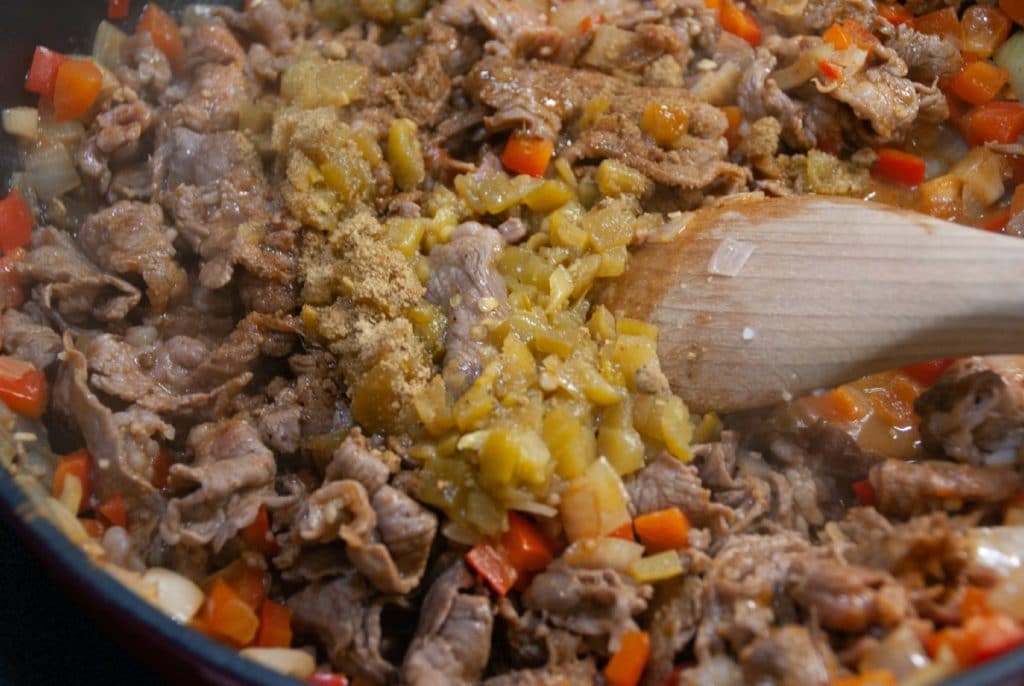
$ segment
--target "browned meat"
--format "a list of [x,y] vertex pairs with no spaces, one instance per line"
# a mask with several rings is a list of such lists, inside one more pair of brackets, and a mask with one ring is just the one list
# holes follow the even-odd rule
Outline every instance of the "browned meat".
[[187,285],[187,278],[184,270],[176,263],[173,242],[177,233],[164,224],[162,211],[159,205],[120,201],[92,215],[85,220],[77,236],[78,243],[84,253],[101,268],[119,274],[140,274],[147,287],[146,293],[152,309],[157,312],[163,311],[169,304],[183,295]]
[[556,561],[534,578],[521,597],[527,609],[542,612],[552,626],[562,628],[585,637],[607,637],[610,651],[617,648],[620,636],[626,631],[635,630],[637,626],[633,618],[643,612],[652,593],[651,586],[636,584],[630,577],[611,570],[589,570],[573,568],[563,561]]
[[962,64],[962,57],[956,44],[942,36],[921,33],[912,28],[909,24],[901,24],[896,28],[894,37],[886,43],[887,47],[893,50],[908,67],[909,76],[915,80],[925,83],[932,83],[939,79],[957,74]]
[[170,118],[191,129],[202,132],[226,131],[237,127],[239,111],[243,103],[252,99],[258,94],[238,64],[228,64],[206,63],[197,68],[190,88],[184,99],[173,108]]
[[69,335],[65,334],[61,363],[54,386],[51,404],[54,411],[69,418],[78,428],[93,459],[96,472],[94,490],[99,498],[104,499],[119,493],[130,500],[153,492],[152,479],[152,464],[160,449],[157,439],[172,439],[175,430],[150,412],[136,408],[116,413],[104,406],[88,387],[86,358],[73,346]]
[[313,582],[288,599],[287,604],[293,614],[293,624],[297,632],[316,636],[322,643],[333,666],[351,678],[376,686],[391,683],[396,673],[396,668],[382,656],[381,604],[373,599],[373,594],[361,576],[352,571],[328,582]]
[[2,316],[2,330],[3,350],[7,354],[29,362],[39,369],[45,369],[52,364],[63,347],[60,336],[48,326],[40,323],[23,311],[12,309],[5,309]]
[[546,16],[535,8],[510,0],[483,0],[471,4],[478,22],[496,39],[502,42],[515,57],[555,57],[561,52],[567,39],[561,29],[548,25]]
[[458,225],[449,242],[436,248],[431,254],[431,274],[426,286],[426,299],[441,308],[450,319],[445,340],[444,378],[449,388],[458,396],[470,386],[482,370],[488,344],[481,339],[480,324],[489,319],[501,320],[508,308],[505,281],[492,262],[504,244],[498,231],[474,222]]
[[332,481],[313,491],[303,503],[301,511],[295,523],[295,530],[304,542],[325,544],[341,538],[348,546],[365,546],[376,525],[376,513],[371,507],[366,489],[355,480]]
[[648,613],[649,620],[648,627],[651,643],[651,656],[642,681],[647,686],[660,686],[666,682],[675,668],[676,657],[693,639],[699,625],[704,603],[704,584],[702,579],[693,573],[657,585]]
[[184,57],[186,68],[189,72],[204,64],[240,64],[246,60],[246,53],[228,28],[216,21],[204,21],[195,28],[186,43]]
[[946,456],[961,462],[978,465],[989,464],[1013,464],[1018,462],[1024,441],[1024,415],[1018,398],[999,374],[970,359],[953,367],[915,402],[915,410],[920,417],[920,429],[924,447],[935,456]]
[[736,468],[737,454],[737,438],[734,431],[723,431],[718,442],[696,445],[692,449],[694,459],[693,464],[698,468],[701,483],[711,488],[720,489],[730,488],[734,486],[733,476]]
[[663,55],[678,53],[689,45],[682,42],[678,33],[670,27],[652,24],[639,25],[635,31],[626,30],[613,25],[604,24],[596,28],[589,46],[578,61],[581,65],[611,73],[628,72],[640,72],[648,65]]
[[120,52],[121,64],[117,70],[117,75],[120,80],[140,95],[156,99],[164,94],[171,82],[173,74],[169,60],[162,51],[155,47],[150,32],[131,35],[122,44]]
[[873,3],[866,0],[818,0],[805,3],[798,12],[788,11],[791,6],[766,0],[753,0],[749,4],[763,17],[773,25],[784,29],[787,34],[818,34],[835,22],[841,23],[845,19],[853,19],[867,26],[872,24],[871,18],[878,16]]
[[122,167],[127,163],[135,161],[148,150],[142,144],[143,135],[153,128],[156,118],[150,108],[140,99],[116,105],[98,115],[76,151],[76,163],[84,175],[95,180],[98,193],[105,194],[110,189],[113,176],[111,165]]
[[813,126],[811,116],[802,104],[791,99],[770,76],[777,64],[777,57],[765,47],[759,47],[756,51],[754,61],[742,74],[738,88],[737,103],[743,111],[746,118],[752,121],[767,117],[775,118],[782,126],[783,138],[791,147],[803,150],[815,147],[821,134]]
[[488,598],[477,593],[465,592],[473,588],[473,577],[460,560],[440,576],[434,583],[424,599],[415,636],[407,652],[402,668],[402,681],[412,686],[470,685],[479,683],[489,658],[493,620],[493,612]]
[[16,264],[16,271],[24,282],[37,284],[33,290],[33,299],[63,327],[78,324],[87,324],[94,320],[109,322],[121,321],[141,300],[141,293],[129,283],[117,277],[105,274],[80,253],[69,235],[51,227],[42,227],[34,233],[32,246],[25,258]]
[[592,660],[584,659],[562,664],[533,669],[516,670],[485,680],[482,686],[567,686],[575,684],[593,684],[598,682],[598,672]]
[[387,484],[391,474],[397,471],[399,457],[389,452],[373,449],[358,428],[354,428],[337,449],[325,470],[326,479],[352,479],[362,484],[369,493],[375,493]]
[[235,418],[197,426],[189,433],[188,446],[194,456],[191,464],[174,464],[170,470],[171,487],[196,486],[195,490],[183,496],[170,499],[160,527],[161,536],[169,544],[203,545],[210,543],[216,552],[240,530],[256,519],[260,506],[275,499],[274,482],[276,467],[273,453],[263,445],[256,429]]
[[759,639],[741,651],[741,662],[746,683],[761,686],[827,686],[836,674],[839,665],[827,643],[813,638],[807,629],[801,626],[787,626],[772,630],[768,636]]
[[873,467],[868,476],[875,492],[877,509],[887,515],[905,517],[928,512],[950,504],[952,509],[959,509],[965,504],[998,504],[1012,496],[1024,482],[1019,474],[1009,469],[988,468],[934,461],[914,463],[891,459]]
[[311,20],[306,6],[300,4],[293,9],[286,9],[279,0],[266,0],[252,6],[250,10],[243,12],[236,12],[224,9],[218,11],[218,15],[226,18],[232,27],[267,45],[275,54],[286,54],[291,52],[295,40],[304,35]]
[[903,620],[910,608],[905,589],[885,572],[860,566],[845,564],[837,559],[804,557],[796,559],[791,567],[786,585],[795,602],[814,614],[823,627],[830,630],[852,633],[861,633],[873,625],[891,627]]
[[726,530],[736,517],[735,512],[728,507],[711,501],[711,493],[703,487],[698,471],[695,467],[666,454],[649,464],[627,480],[627,487],[635,514],[640,515],[671,507],[678,507],[692,523],[699,527],[706,527],[720,533]]

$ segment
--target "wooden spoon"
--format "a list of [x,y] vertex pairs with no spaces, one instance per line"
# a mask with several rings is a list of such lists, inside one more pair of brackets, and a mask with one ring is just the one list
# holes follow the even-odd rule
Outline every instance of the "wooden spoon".
[[[645,320],[660,326],[659,351],[662,367],[673,388],[694,411],[731,411],[769,405],[818,388],[831,387],[870,373],[921,361],[970,354],[1024,353],[1024,240],[958,225],[923,215],[863,201],[813,196],[743,202],[696,213],[679,236],[666,243],[647,243],[632,254],[626,273],[606,286],[599,298],[613,313]],[[753,253],[734,277],[711,274],[708,269],[713,256],[727,238],[754,245]]]

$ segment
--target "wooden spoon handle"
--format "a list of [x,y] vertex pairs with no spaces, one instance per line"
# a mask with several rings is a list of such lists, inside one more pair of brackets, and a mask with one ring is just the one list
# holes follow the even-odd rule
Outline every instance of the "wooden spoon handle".
[[[671,243],[646,245],[633,254],[626,275],[608,285],[601,299],[613,312],[646,319],[661,327],[659,350],[664,370],[674,388],[693,409],[726,411],[766,405],[817,388],[835,385],[859,376],[919,361],[963,355],[1024,352],[1024,240],[963,227],[925,216],[859,201],[806,197],[765,201],[699,213],[680,238]],[[726,237],[755,244],[753,255],[735,277],[711,276],[706,266]]]

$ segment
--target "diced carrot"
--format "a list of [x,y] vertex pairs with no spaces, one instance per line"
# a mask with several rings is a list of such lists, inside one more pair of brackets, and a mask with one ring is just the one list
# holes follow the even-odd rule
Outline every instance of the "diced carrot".
[[286,607],[267,599],[263,603],[260,614],[260,624],[255,644],[262,647],[290,647],[292,642],[291,611]]
[[266,572],[261,568],[247,564],[242,561],[236,561],[226,569],[220,578],[237,593],[240,598],[255,612],[259,610],[265,599],[269,584]]
[[25,257],[26,253],[24,249],[18,248],[0,258],[0,309],[19,307],[24,301],[24,293],[22,289],[19,276],[15,269],[17,263]]
[[823,41],[831,45],[837,50],[844,50],[850,47],[853,43],[851,38],[844,28],[837,23],[833,23],[822,35]]
[[130,0],[108,0],[108,6],[107,17],[111,20],[120,20],[125,19],[129,16]]
[[516,570],[519,575],[523,576],[528,572],[534,572],[546,568],[553,558],[553,553],[545,539],[532,522],[524,515],[514,512],[508,512],[509,529],[502,536],[501,543],[506,559]]
[[897,4],[878,4],[877,9],[880,15],[892,24],[897,25],[907,23],[914,20],[913,15],[901,5]]
[[999,46],[1007,40],[1013,24],[1007,15],[996,7],[981,5],[974,5],[966,9],[961,20],[960,45],[963,52],[976,55],[983,58],[987,58],[993,54]]
[[31,364],[10,356],[0,356],[0,399],[12,412],[37,420],[45,411],[47,403],[47,387],[45,374]]
[[759,45],[762,38],[762,31],[756,17],[747,9],[739,7],[729,0],[725,0],[719,11],[719,23],[724,30],[740,37],[753,46]]
[[740,131],[743,121],[743,111],[737,106],[730,105],[720,108],[727,119],[728,127],[725,133],[725,137],[729,145],[730,149],[732,149],[739,145],[741,140]]
[[978,224],[979,228],[993,232],[997,232],[1001,231],[1005,228],[1012,216],[1011,208],[1007,207],[1001,207],[994,210],[985,215]]
[[153,486],[159,489],[163,489],[167,486],[170,468],[173,463],[173,461],[165,449],[161,447],[151,462],[150,471],[151,476],[150,481]]
[[96,510],[113,526],[125,527],[127,524],[127,509],[123,498],[119,493],[107,499]]
[[627,631],[622,635],[620,648],[612,657],[605,667],[604,672],[606,681],[609,686],[636,686],[640,679],[650,657],[650,638],[648,633],[643,631]]
[[905,366],[900,369],[901,373],[910,377],[926,387],[933,385],[946,369],[959,358],[948,358],[946,359],[934,360]]
[[941,10],[930,12],[913,19],[911,23],[914,29],[922,33],[940,36],[958,37],[960,32],[960,22],[955,9],[950,6]]
[[915,186],[920,184],[925,180],[926,166],[924,160],[917,156],[894,148],[879,148],[878,153],[878,159],[872,170],[875,175],[889,181],[908,186]]
[[861,407],[849,389],[845,387],[840,387],[820,395],[807,396],[803,401],[808,410],[813,414],[828,421],[846,423],[855,421],[863,417],[866,413],[866,408]]
[[690,524],[686,516],[679,508],[671,507],[637,517],[634,521],[634,525],[639,538],[649,553],[656,553],[668,550],[680,549],[688,545]]
[[963,69],[949,82],[949,88],[952,92],[963,100],[974,105],[981,105],[991,101],[1007,82],[1009,78],[1009,72],[987,61],[980,60],[965,65]]
[[964,126],[967,132],[967,141],[971,146],[981,145],[988,142],[1009,143],[1015,142],[1024,130],[1024,106],[1016,102],[992,101],[977,107],[970,111],[964,118]]
[[629,521],[607,534],[608,537],[617,538],[630,541],[635,541],[634,530],[634,526],[632,521]]
[[826,59],[822,59],[818,61],[818,67],[822,74],[830,81],[838,81],[843,79],[844,73],[840,66]]
[[36,46],[30,68],[26,76],[25,89],[42,96],[53,97],[58,70],[67,59],[64,55],[41,46]]
[[888,670],[871,670],[861,674],[836,680],[832,682],[832,686],[896,686],[897,682],[894,674]]
[[874,506],[876,501],[874,488],[868,479],[853,482],[852,488],[859,501],[865,506]]
[[53,100],[55,119],[59,122],[75,119],[86,113],[96,100],[101,90],[103,77],[99,69],[91,60],[67,60],[58,70],[53,96]]
[[988,601],[988,590],[975,586],[968,586],[964,588],[960,603],[960,614],[961,622],[965,622],[972,617],[985,616],[993,615],[993,611],[989,608]]
[[256,636],[259,626],[259,620],[254,611],[230,586],[221,579],[217,579],[206,599],[203,610],[203,617],[206,627],[214,634],[225,639],[238,646],[248,645]]
[[247,544],[266,555],[275,555],[279,548],[271,532],[268,512],[265,505],[261,505],[254,521],[241,530],[241,537]]
[[974,617],[969,620],[966,628],[974,641],[972,666],[982,663],[1000,656],[1024,644],[1024,630],[1019,623],[1005,615],[998,614],[984,617]]
[[536,177],[543,177],[546,171],[554,149],[554,142],[547,140],[527,137],[519,135],[514,135],[509,138],[504,149],[501,159],[506,169],[517,174],[525,174]]
[[92,517],[79,517],[78,520],[88,536],[94,539],[101,539],[105,531],[105,530],[101,522]]
[[1024,0],[999,0],[998,5],[1001,10],[1011,19],[1024,27]]
[[88,452],[83,449],[66,455],[59,459],[55,469],[52,491],[52,495],[59,499],[63,493],[65,480],[69,476],[74,476],[79,480],[82,490],[79,512],[87,508],[90,495],[90,474],[91,460]]
[[18,190],[14,188],[0,204],[0,249],[5,253],[26,246],[30,241],[34,218],[30,206]]
[[516,582],[518,575],[515,569],[510,563],[501,550],[488,543],[480,543],[473,547],[465,556],[465,560],[474,571],[479,574],[490,587],[497,593],[502,596],[506,595]]
[[174,68],[178,70],[182,66],[183,48],[183,43],[180,30],[173,18],[157,5],[151,2],[147,4],[140,18],[136,31],[138,33],[150,33],[155,47],[165,54]]
[[705,7],[709,9],[716,9],[714,10],[720,9],[722,4],[722,0],[704,0]]

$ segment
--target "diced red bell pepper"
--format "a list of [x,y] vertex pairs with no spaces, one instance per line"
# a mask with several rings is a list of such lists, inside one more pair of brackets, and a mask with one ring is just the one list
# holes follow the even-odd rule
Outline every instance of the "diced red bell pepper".
[[480,575],[489,586],[499,595],[504,596],[515,585],[518,575],[515,569],[510,563],[501,550],[488,543],[480,543],[473,547],[465,556],[466,561],[473,570]]
[[246,543],[266,555],[274,555],[278,550],[278,546],[271,532],[268,512],[265,506],[261,506],[257,514],[256,519],[241,531],[241,536]]
[[112,526],[126,527],[127,523],[127,509],[122,496],[117,494],[108,499],[96,509]]
[[45,375],[31,364],[10,356],[0,356],[0,399],[15,413],[34,419],[41,417],[47,406],[47,387]]
[[926,387],[933,385],[946,369],[959,358],[946,358],[948,359],[933,360],[916,364],[908,365],[900,369],[902,373],[920,383]]
[[108,6],[107,17],[111,20],[120,20],[125,19],[129,16],[130,0],[108,0]]
[[14,188],[4,200],[0,201],[0,248],[5,254],[18,248],[26,246],[30,241],[34,218],[30,206],[18,190]]
[[852,483],[852,488],[859,501],[865,506],[874,506],[876,501],[875,491],[870,481],[866,479]]
[[926,165],[923,159],[915,155],[893,148],[880,148],[878,152],[878,159],[873,169],[874,174],[886,180],[908,186],[917,186],[925,180]]
[[67,61],[66,57],[60,53],[50,50],[43,46],[37,46],[34,53],[30,68],[26,77],[25,88],[29,91],[47,97],[53,97],[59,68]]
[[58,71],[53,96],[53,100],[55,119],[59,122],[75,119],[86,113],[95,102],[102,88],[103,74],[91,60],[67,60]]
[[255,644],[262,647],[290,647],[292,642],[291,611],[286,607],[267,599],[263,603],[260,614],[260,625]]
[[506,559],[515,569],[518,575],[522,575],[544,569],[553,560],[553,553],[548,543],[533,523],[525,516],[516,512],[508,512],[509,530],[502,535],[501,545]]
[[348,680],[343,674],[337,673],[333,673],[317,672],[306,681],[313,686],[349,686]]
[[1009,72],[987,61],[979,60],[965,65],[961,71],[949,82],[949,90],[966,102],[975,105],[980,105],[990,102],[1009,80]]
[[967,142],[973,146],[981,145],[988,142],[1007,143],[1015,143],[1024,130],[1024,106],[1017,102],[999,101],[992,101],[979,106],[964,115],[962,127],[966,132]]

